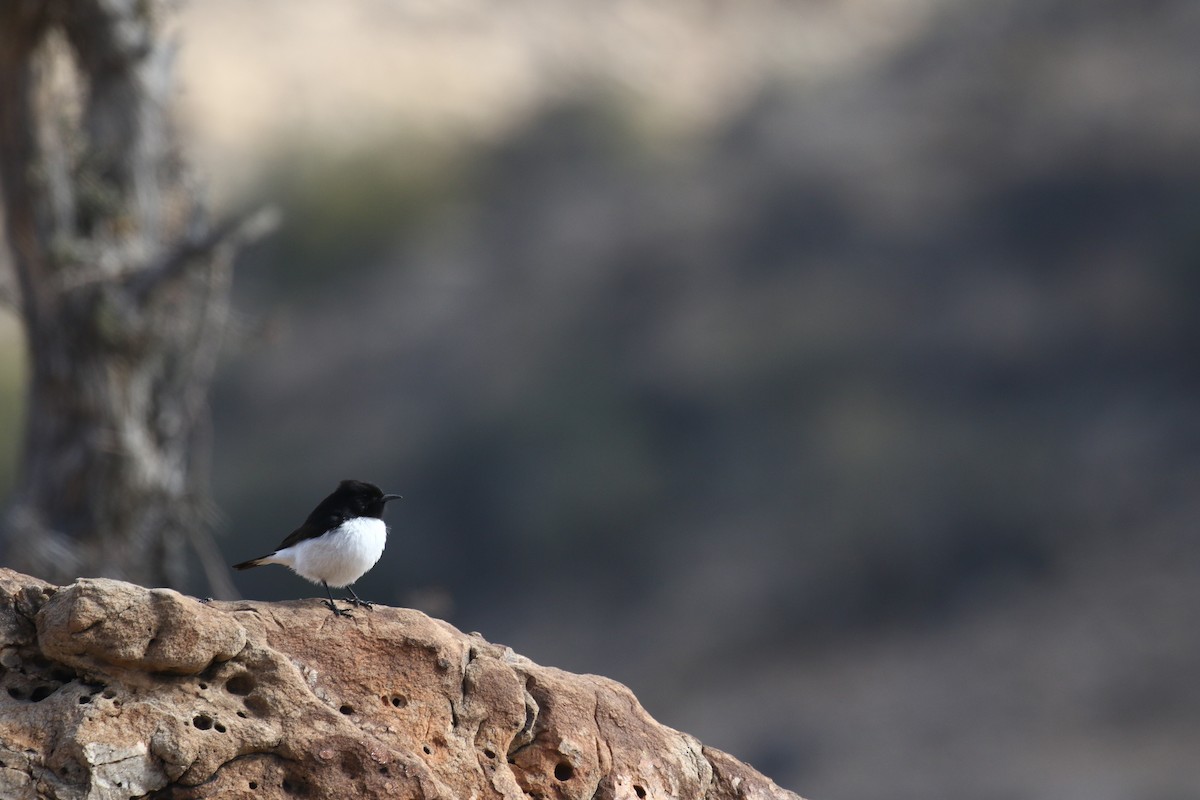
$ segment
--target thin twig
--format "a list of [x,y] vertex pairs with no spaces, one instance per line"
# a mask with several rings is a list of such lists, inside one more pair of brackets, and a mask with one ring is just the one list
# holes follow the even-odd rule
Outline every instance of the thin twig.
[[280,211],[274,206],[266,206],[249,215],[236,215],[226,218],[201,235],[188,237],[156,263],[134,273],[126,281],[127,288],[136,302],[145,303],[153,293],[183,275],[194,262],[210,255],[219,248],[241,246],[266,236],[277,228],[281,219]]

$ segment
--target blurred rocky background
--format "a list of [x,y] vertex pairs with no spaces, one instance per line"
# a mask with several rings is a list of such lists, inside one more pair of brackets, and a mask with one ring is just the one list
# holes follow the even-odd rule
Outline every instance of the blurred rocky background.
[[[388,511],[393,534],[381,563],[355,587],[364,598],[421,608],[542,662],[625,681],[658,719],[746,760],[785,786],[813,799],[1019,798],[1172,800],[1196,796],[1200,739],[1200,541],[1200,360],[1200,6],[1188,0],[1122,0],[618,2],[356,0],[337,4],[192,0],[179,23],[184,115],[214,194],[230,206],[274,199],[286,214],[281,233],[240,260],[237,329],[215,395],[213,471],[222,545],[231,564],[274,546],[341,477],[366,478],[406,497]],[[238,589],[255,600],[316,596],[320,591],[280,568],[238,576]],[[0,348],[0,405],[13,451],[19,415],[20,346],[9,333]]]

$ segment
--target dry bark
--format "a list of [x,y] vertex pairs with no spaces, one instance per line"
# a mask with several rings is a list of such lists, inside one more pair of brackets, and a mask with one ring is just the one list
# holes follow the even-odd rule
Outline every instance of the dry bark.
[[[27,416],[18,480],[0,539],[6,564],[63,582],[81,573],[123,577],[154,585],[184,585],[189,544],[214,565],[218,563],[205,526],[207,465],[202,463],[207,425],[206,396],[227,316],[232,248],[246,229],[237,221],[212,226],[179,158],[171,118],[173,45],[163,33],[166,4],[157,0],[8,0],[0,4],[0,189],[7,237],[30,358]],[[223,568],[210,573],[223,582]]]
[[744,764],[652,720],[627,688],[609,679],[541,667],[507,649],[412,610],[382,607],[337,619],[317,600],[284,603],[202,602],[174,592],[105,579],[83,579],[61,588],[0,568],[0,797],[109,800],[148,796],[160,798],[471,798],[639,800],[660,798],[800,800]]

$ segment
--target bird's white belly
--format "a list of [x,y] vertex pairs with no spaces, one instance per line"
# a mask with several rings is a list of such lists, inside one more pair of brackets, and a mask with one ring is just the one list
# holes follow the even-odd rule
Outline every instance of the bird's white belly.
[[358,517],[345,522],[337,530],[278,551],[274,556],[304,578],[317,583],[324,582],[333,587],[343,587],[353,583],[380,560],[386,542],[387,528],[383,520],[371,517]]

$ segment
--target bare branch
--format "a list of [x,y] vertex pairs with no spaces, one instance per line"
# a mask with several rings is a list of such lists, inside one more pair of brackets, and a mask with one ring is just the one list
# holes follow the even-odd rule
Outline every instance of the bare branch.
[[196,235],[189,235],[159,261],[131,274],[126,280],[126,287],[137,302],[143,305],[154,294],[186,273],[192,265],[203,262],[217,251],[226,248],[236,248],[257,240],[273,232],[279,225],[281,218],[279,210],[273,206],[266,206],[248,215],[233,215],[223,220],[204,233]]

